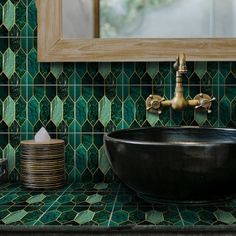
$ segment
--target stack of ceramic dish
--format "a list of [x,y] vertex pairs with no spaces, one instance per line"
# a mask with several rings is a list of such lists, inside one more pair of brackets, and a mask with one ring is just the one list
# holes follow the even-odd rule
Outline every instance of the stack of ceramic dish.
[[65,184],[65,154],[64,156],[65,145],[63,140],[51,140],[47,142],[38,143],[34,141],[21,141],[21,181],[23,185],[28,188],[37,189],[53,189],[61,187]]

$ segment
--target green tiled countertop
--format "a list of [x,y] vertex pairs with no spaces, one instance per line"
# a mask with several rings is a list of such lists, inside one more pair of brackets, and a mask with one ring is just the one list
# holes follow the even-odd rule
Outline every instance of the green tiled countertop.
[[135,193],[120,183],[112,183],[108,184],[104,183],[88,183],[84,184],[71,184],[66,186],[62,189],[48,192],[34,191],[25,189],[18,185],[8,184],[1,186],[0,195],[0,225],[39,226],[46,225],[53,226],[64,225],[69,226],[92,227],[98,227],[102,229],[113,228],[142,227],[144,226],[160,228],[170,227],[177,228],[206,227],[213,229],[219,227],[225,227],[236,228],[236,199],[223,203],[218,203],[214,205],[206,205],[198,206],[170,204],[171,205],[157,204],[150,204],[137,197]]

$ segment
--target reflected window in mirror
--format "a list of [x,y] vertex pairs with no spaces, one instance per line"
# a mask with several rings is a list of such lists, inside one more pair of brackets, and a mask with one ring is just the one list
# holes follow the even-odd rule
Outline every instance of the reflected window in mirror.
[[214,38],[218,37],[223,38],[236,36],[236,1],[234,0],[153,0],[63,0],[63,33],[65,38],[94,38],[100,36],[100,38]]

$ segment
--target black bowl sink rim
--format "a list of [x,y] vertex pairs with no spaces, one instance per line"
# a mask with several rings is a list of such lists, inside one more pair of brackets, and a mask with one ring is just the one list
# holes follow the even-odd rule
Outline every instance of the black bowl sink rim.
[[113,137],[120,134],[121,135],[126,132],[133,132],[137,131],[138,132],[152,130],[160,131],[169,130],[197,130],[201,130],[204,132],[211,131],[228,132],[232,132],[235,134],[235,138],[236,136],[236,129],[230,128],[210,128],[194,126],[174,126],[170,127],[151,127],[128,129],[124,129],[111,132],[104,135],[104,140],[106,141],[110,141],[120,143],[129,144],[150,145],[156,145],[167,146],[171,145],[184,146],[209,146],[225,144],[234,144],[236,143],[236,137],[235,139],[235,140],[226,140],[218,139],[220,140],[199,141],[191,141],[187,142],[183,141],[163,141],[159,142],[155,141],[149,141],[141,140],[143,141],[129,139],[121,137],[123,138]]

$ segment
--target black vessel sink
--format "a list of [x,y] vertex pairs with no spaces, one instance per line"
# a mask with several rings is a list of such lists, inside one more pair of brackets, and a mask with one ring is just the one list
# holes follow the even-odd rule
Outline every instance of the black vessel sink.
[[190,127],[172,128],[148,128],[118,131],[105,135],[104,138],[106,149],[111,164],[114,171],[120,179],[140,195],[148,200],[191,201],[204,201],[221,199],[236,193],[236,129],[218,129]]

